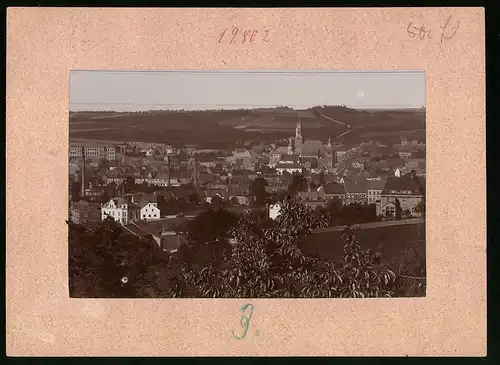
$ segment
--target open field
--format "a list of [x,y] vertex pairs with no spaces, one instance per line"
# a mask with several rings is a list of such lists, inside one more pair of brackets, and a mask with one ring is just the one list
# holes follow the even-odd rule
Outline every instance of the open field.
[[[426,256],[425,247],[425,223],[412,224],[393,226],[375,228],[362,230],[359,237],[361,242],[365,247],[382,252],[382,262],[387,262],[398,257],[402,252],[416,246],[416,241],[421,241],[418,254],[424,260]],[[341,260],[344,254],[343,249],[343,243],[341,240],[341,231],[327,231],[316,233],[310,236],[302,243],[301,248],[308,254],[323,257],[334,260]]]
[[[251,140],[272,141],[290,136],[294,132],[298,117],[300,117],[304,138],[326,140],[330,138],[334,139],[346,131],[346,127],[308,111],[225,111],[208,112],[173,112],[163,111],[132,113],[96,112],[72,113],[70,117],[70,138],[91,139],[101,139],[168,143],[180,146],[187,144],[201,144],[215,148],[219,148],[237,140]],[[402,134],[414,138],[425,138],[425,113],[418,111],[361,111],[345,110],[328,107],[321,110],[324,115],[352,126],[352,131],[339,139],[343,142],[357,142],[373,138],[390,143],[397,141]]]

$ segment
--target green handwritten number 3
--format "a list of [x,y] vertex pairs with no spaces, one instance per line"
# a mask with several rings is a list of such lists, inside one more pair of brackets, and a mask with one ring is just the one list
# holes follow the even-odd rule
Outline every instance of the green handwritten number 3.
[[[233,337],[237,339],[241,339],[245,338],[249,328],[250,320],[252,316],[253,312],[253,305],[251,304],[246,304],[241,307],[242,314],[242,318],[240,320],[241,327],[245,329],[244,330],[243,334],[239,337],[235,335],[234,330],[232,330]],[[250,312],[248,317],[245,316],[245,311],[248,307],[250,310]]]

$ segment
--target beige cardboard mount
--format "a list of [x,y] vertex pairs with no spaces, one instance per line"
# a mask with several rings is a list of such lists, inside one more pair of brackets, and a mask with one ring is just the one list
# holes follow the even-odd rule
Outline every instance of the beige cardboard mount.
[[[7,219],[6,338],[8,356],[154,356],[195,355],[414,356],[483,356],[486,352],[486,205],[485,118],[485,39],[484,10],[480,8],[193,9],[8,8],[7,16]],[[67,211],[69,72],[75,69],[85,70],[302,69],[359,70],[424,70],[426,74],[427,142],[427,249],[428,290],[426,298],[392,299],[314,300],[122,299],[118,300],[70,299],[68,292]],[[253,42],[219,42],[221,32],[234,27],[260,30]],[[248,302],[255,306],[249,334],[244,340],[234,339],[232,329],[240,329],[240,307]]]

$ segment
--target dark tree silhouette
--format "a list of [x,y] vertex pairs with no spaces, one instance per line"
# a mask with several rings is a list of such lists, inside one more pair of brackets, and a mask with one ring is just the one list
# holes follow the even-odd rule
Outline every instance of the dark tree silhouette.
[[395,217],[398,221],[399,220],[402,218],[402,210],[399,199],[396,198],[395,203]]
[[264,179],[260,177],[259,177],[252,181],[252,182],[250,186],[250,193],[255,199],[256,204],[259,205],[263,205],[267,202],[268,194],[266,188],[268,186],[268,182]]
[[222,198],[218,195],[214,195],[211,200],[211,205],[214,210],[218,210],[222,208],[224,203]]
[[291,194],[295,194],[300,191],[304,191],[306,189],[307,181],[303,175],[295,175],[292,177],[292,181],[289,186],[289,191]]

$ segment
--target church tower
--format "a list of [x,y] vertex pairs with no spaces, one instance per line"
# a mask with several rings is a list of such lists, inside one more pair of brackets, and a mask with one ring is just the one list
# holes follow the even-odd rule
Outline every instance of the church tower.
[[298,119],[296,127],[296,133],[295,138],[298,139],[302,139],[302,127],[300,119],[300,117],[298,117]]
[[298,120],[297,121],[295,137],[295,150],[300,154],[302,150],[303,141],[302,128],[300,117],[297,117]]
[[294,153],[294,149],[292,137],[289,138],[288,150],[288,154],[292,154]]

